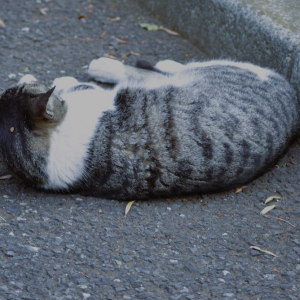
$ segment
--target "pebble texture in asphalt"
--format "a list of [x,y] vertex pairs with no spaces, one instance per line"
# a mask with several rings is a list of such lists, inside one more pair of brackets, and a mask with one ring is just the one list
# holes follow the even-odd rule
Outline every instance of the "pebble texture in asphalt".
[[[300,227],[300,150],[300,145],[296,142],[285,157],[268,173],[251,183],[239,193],[232,191],[226,193],[198,196],[182,199],[155,199],[151,201],[136,201],[125,219],[124,214],[126,202],[73,195],[49,194],[34,190],[15,178],[0,181],[0,300],[13,299],[237,299],[299,299],[300,289],[300,233],[292,225]],[[1,0],[0,19],[0,85],[1,89],[15,83],[24,74],[30,73],[49,85],[55,77],[69,75],[87,81],[86,67],[92,59],[106,55],[111,55],[132,65],[139,57],[154,62],[164,59],[174,59],[181,62],[205,59],[204,55],[186,40],[162,31],[148,32],[139,27],[140,23],[153,23],[161,25],[132,1],[52,0],[18,1],[18,5],[10,0]],[[267,214],[278,219],[270,219],[260,215],[260,211],[265,207],[264,201],[271,195],[278,195],[282,198],[273,202],[278,207]],[[251,245],[270,251],[278,257],[250,248]],[[1,166],[1,175],[7,174],[5,168]]]

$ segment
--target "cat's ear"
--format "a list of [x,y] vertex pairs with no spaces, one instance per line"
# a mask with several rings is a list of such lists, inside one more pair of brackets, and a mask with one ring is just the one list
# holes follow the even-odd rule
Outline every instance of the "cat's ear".
[[54,115],[53,102],[51,98],[50,98],[55,88],[55,86],[45,93],[39,95],[39,96],[35,98],[33,103],[31,103],[31,111],[34,116],[35,117],[40,118],[44,118],[49,120],[53,119]]

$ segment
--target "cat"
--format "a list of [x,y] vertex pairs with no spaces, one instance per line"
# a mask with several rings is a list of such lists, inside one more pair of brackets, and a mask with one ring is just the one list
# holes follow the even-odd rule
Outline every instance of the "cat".
[[87,71],[92,79],[114,85],[106,89],[94,83],[79,82],[73,77],[64,77],[55,79],[51,88],[38,83],[32,75],[25,75],[19,83],[3,92],[0,98],[0,153],[5,163],[15,174],[41,189],[59,192],[77,192],[98,197],[117,199],[143,199],[225,191],[241,186],[251,181],[272,167],[285,152],[299,131],[299,104],[294,89],[284,78],[271,70],[251,64],[223,60],[191,63],[185,65],[169,60],[159,62],[154,66],[142,61],[135,67],[124,65],[120,62],[106,58],[92,60]]

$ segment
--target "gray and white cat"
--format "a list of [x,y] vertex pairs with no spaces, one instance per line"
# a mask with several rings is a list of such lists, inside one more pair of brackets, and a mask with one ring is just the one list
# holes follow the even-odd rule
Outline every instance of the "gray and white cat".
[[7,89],[0,97],[0,153],[6,163],[14,173],[42,189],[58,191],[76,191],[96,196],[118,199],[142,199],[154,197],[214,192],[226,190],[243,185],[269,169],[282,156],[299,131],[299,106],[294,89],[283,77],[272,71],[251,64],[228,61],[214,61],[184,65],[171,61],[163,61],[152,67],[143,62],[138,69],[106,58],[91,61],[88,72],[94,80],[115,84],[114,89],[104,89],[93,83],[82,83],[71,77],[64,77],[55,80],[51,89],[36,83],[34,76],[26,75],[17,85]]

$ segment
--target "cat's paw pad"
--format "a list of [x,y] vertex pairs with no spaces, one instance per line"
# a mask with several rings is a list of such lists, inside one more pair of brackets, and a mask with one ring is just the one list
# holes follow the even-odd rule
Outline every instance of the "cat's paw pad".
[[155,65],[155,69],[156,68],[163,72],[168,73],[175,73],[184,69],[184,65],[181,64],[172,60],[162,60],[164,61],[160,61]]
[[103,82],[106,83],[111,83],[115,84],[121,81],[125,78],[125,68],[123,64],[119,61],[103,57],[99,59],[92,60],[89,66],[88,71],[89,76],[90,76],[97,81]]
[[19,84],[32,83],[38,82],[37,81],[37,79],[32,75],[30,74],[26,74],[28,75],[24,75],[19,81]]

